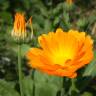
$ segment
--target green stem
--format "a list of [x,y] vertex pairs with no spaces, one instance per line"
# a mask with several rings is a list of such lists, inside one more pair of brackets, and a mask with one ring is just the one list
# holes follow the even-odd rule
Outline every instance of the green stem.
[[61,92],[61,96],[65,96],[65,91],[64,86],[65,88],[64,83],[65,83],[64,80],[65,78],[63,76],[62,81],[62,85]]
[[35,96],[35,82],[34,77],[35,71],[36,70],[32,69],[31,74],[32,74],[33,86],[33,95],[31,96]]
[[18,44],[18,67],[19,79],[20,91],[21,96],[25,96],[23,94],[23,89],[22,84],[23,86],[22,81],[22,71],[21,58],[21,45]]

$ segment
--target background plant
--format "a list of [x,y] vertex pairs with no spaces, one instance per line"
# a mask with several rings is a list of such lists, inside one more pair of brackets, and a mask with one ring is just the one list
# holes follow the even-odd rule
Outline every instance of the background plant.
[[[24,85],[24,91],[25,96],[46,96],[44,95],[51,96],[60,96],[60,94],[62,87],[62,80],[60,77],[50,76],[47,75],[33,70],[29,70],[29,68],[26,63],[26,60],[24,56],[27,51],[30,47],[31,46],[35,46],[40,47],[37,43],[37,38],[40,34],[49,32],[50,31],[56,31],[54,30],[58,27],[62,27],[66,31],[71,28],[73,29],[77,29],[81,31],[85,31],[89,33],[94,39],[94,45],[95,45],[96,31],[96,5],[96,1],[88,0],[76,0],[74,1],[74,5],[70,6],[66,4],[64,0],[0,0],[0,96],[14,96],[20,96],[19,93],[18,77],[17,68],[17,52],[16,45],[12,39],[10,35],[12,30],[13,24],[14,14],[17,12],[23,12],[27,15],[26,19],[28,19],[31,15],[32,17],[32,22],[34,30],[34,34],[33,39],[26,44],[22,45],[22,58],[23,66],[22,70],[24,77],[24,81],[23,79]],[[96,95],[96,70],[95,68],[96,64],[96,60],[94,59],[87,67],[80,70],[79,71],[79,75],[76,79],[72,80],[67,78],[64,78],[65,94],[67,96],[92,96]],[[94,52],[94,56],[95,54],[95,50]]]

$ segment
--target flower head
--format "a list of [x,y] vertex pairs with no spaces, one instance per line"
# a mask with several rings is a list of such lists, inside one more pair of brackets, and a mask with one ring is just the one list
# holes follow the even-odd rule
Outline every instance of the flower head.
[[16,13],[15,17],[14,26],[12,32],[12,36],[18,39],[22,39],[20,38],[24,39],[26,36],[26,24],[24,14]]
[[25,14],[17,13],[16,13],[15,17],[14,26],[12,32],[12,34],[11,34],[14,38],[18,40],[23,39],[23,40],[27,37],[28,33],[29,32],[26,32],[27,23],[30,25],[32,24],[32,20],[31,22],[32,18],[32,16],[28,21],[28,22],[26,22],[24,15]]
[[66,1],[70,6],[73,2],[73,0],[66,0]]
[[76,77],[77,75],[76,71],[82,67],[83,67],[90,62],[93,58],[93,53],[92,49],[93,41],[90,36],[85,34],[85,32],[79,32],[75,30],[70,30],[67,32],[63,32],[63,30],[59,28],[58,28],[54,34],[54,32],[50,32],[47,34],[42,34],[42,35],[38,37],[39,45],[40,43],[41,48],[32,48],[28,51],[27,55],[27,59],[29,60],[28,64],[33,68],[35,68],[46,73],[53,75],[62,76],[66,76],[72,78]]

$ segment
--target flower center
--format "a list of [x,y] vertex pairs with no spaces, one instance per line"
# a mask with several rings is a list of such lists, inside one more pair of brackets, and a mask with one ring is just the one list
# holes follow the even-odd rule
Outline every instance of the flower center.
[[71,48],[69,48],[65,50],[64,49],[62,50],[63,49],[56,51],[55,50],[52,56],[52,60],[54,64],[58,64],[61,65],[65,63],[66,61],[71,60],[73,59],[75,54],[74,55],[74,50],[73,52]]

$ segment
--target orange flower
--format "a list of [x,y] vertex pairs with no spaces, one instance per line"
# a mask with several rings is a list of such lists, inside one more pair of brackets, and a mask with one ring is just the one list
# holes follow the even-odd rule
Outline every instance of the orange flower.
[[66,0],[66,1],[70,6],[73,2],[73,0]]
[[13,31],[12,29],[12,36],[18,39],[22,39],[26,38],[26,24],[24,14],[16,13],[15,18]]
[[[32,25],[32,17],[30,17],[30,19],[28,20],[28,22],[25,21],[25,17],[24,17],[24,14],[21,14],[21,13],[16,13],[16,15],[15,15],[14,27],[13,27],[12,34],[11,35],[14,37],[19,40],[19,39],[23,39],[24,40],[27,37],[28,34],[27,34],[27,32],[26,32],[26,27],[29,24],[31,26]],[[27,23],[29,23],[27,24]]]
[[85,32],[79,32],[75,30],[70,30],[67,32],[63,32],[63,30],[59,28],[56,31],[56,33],[52,32],[47,33],[49,34],[44,34],[38,37],[39,45],[40,43],[41,48],[32,48],[28,51],[27,56],[26,54],[28,60],[29,60],[28,64],[33,68],[35,68],[39,70],[47,73],[53,75],[62,76],[66,76],[72,78],[76,77],[77,75],[76,71],[82,67],[83,67],[90,62],[93,58],[93,53],[92,49],[93,45],[93,41],[89,35],[86,36]]

